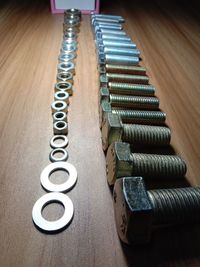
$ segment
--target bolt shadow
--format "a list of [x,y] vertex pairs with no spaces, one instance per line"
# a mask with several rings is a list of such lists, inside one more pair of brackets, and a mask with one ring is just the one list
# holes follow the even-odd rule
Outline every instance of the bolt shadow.
[[139,266],[141,267],[146,266],[150,267],[163,266],[174,266],[173,263],[177,266],[186,266],[187,263],[191,266],[195,265],[200,259],[200,249],[199,245],[200,241],[200,227],[196,225],[192,227],[188,225],[182,226],[175,227],[168,229],[161,229],[157,230],[152,233],[152,238],[151,242],[145,245],[130,246],[121,243],[122,249],[126,258],[127,264],[129,266]]

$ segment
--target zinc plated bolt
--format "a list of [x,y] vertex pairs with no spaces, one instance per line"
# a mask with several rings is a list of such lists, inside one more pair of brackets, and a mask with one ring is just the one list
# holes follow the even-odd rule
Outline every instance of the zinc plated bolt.
[[100,47],[98,46],[114,47],[122,48],[126,48],[135,49],[136,48],[136,44],[132,42],[126,42],[126,41],[124,42],[120,40],[108,40],[98,39],[100,40],[96,40],[97,48],[97,50],[100,50]]
[[137,84],[148,84],[149,82],[149,77],[145,75],[135,75],[125,74],[111,73],[107,73],[104,75],[100,75],[100,87],[107,87],[109,86],[109,82],[119,82]]
[[112,73],[123,74],[140,75],[146,75],[146,68],[139,66],[120,65],[119,65],[107,64],[98,69],[100,74]]
[[120,116],[116,114],[109,113],[105,116],[102,127],[102,138],[103,150],[107,150],[108,146],[115,142],[126,142],[132,145],[141,146],[154,146],[158,147],[163,146],[168,146],[170,142],[171,134],[169,127],[159,126],[142,125],[136,124],[126,124],[122,123]]
[[139,57],[140,55],[140,51],[137,49],[131,49],[116,47],[106,47],[100,46],[98,51],[99,53],[112,54],[119,55],[132,56]]
[[200,221],[200,187],[189,187],[181,188],[149,190],[147,191],[142,177],[125,177],[116,181],[113,194],[115,218],[118,234],[121,240],[126,243],[131,244],[145,243],[150,241],[151,235],[155,228],[186,224],[193,224]]
[[120,107],[126,109],[131,109],[129,108],[136,109],[143,109],[154,110],[158,110],[159,106],[159,99],[156,97],[150,97],[127,95],[123,95],[113,94],[109,92],[108,88],[101,88],[100,91],[100,99],[99,103],[108,102],[110,103],[112,107]]
[[97,38],[96,37],[97,43],[99,40],[99,42],[107,40],[117,42],[122,42],[131,43],[132,41],[130,37],[126,35],[119,36],[117,35],[103,34],[100,36],[96,36]]
[[109,64],[115,64],[134,65],[138,65],[139,63],[139,57],[129,56],[119,55],[109,54],[99,53],[99,56],[98,61],[100,68],[102,65]]
[[97,23],[94,25],[94,32],[97,33],[95,32],[100,31],[104,29],[111,30],[116,30],[120,31],[122,30],[122,26],[121,24],[117,25],[119,24],[105,24],[107,23],[103,24]]
[[104,119],[104,116],[108,113],[118,114],[121,118],[123,123],[132,123],[150,125],[163,125],[165,122],[166,117],[166,113],[161,111],[140,110],[129,109],[113,108],[109,102],[105,101],[101,103],[99,112],[100,128],[102,127],[102,123]]
[[123,22],[119,20],[114,18],[107,18],[103,17],[105,18],[101,17],[103,18],[98,17],[100,18],[96,17],[91,17],[91,23],[93,26],[95,22],[99,22],[114,23],[119,23]]
[[106,157],[107,175],[107,180],[110,185],[113,185],[117,179],[122,177],[129,176],[143,176],[144,178],[159,179],[163,179],[168,178],[172,179],[183,178],[186,173],[187,168],[185,162],[179,156],[171,155],[143,154],[145,153],[132,153],[130,148],[130,144],[126,143],[118,142],[114,142],[109,146]]
[[91,18],[102,18],[113,19],[119,22],[123,23],[125,21],[123,17],[121,16],[106,14],[93,14],[92,13]]
[[117,94],[121,94],[138,95],[153,96],[155,93],[155,87],[151,85],[139,84],[126,83],[114,82],[108,82],[108,85],[109,91]]
[[127,36],[127,33],[125,31],[121,30],[116,30],[104,29],[100,28],[96,33],[96,35],[99,39],[100,38],[105,34],[106,35],[113,36],[117,36],[121,37],[123,36]]

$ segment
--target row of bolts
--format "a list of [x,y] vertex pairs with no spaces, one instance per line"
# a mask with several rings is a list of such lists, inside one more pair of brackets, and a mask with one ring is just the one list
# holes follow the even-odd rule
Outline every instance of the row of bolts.
[[[123,29],[124,18],[120,16],[98,14],[100,15],[91,14],[91,21],[92,29],[96,45],[96,50],[98,61],[98,67],[100,75],[99,107],[100,121],[100,126],[102,133],[102,140],[103,148],[106,153],[107,175],[107,179],[110,186],[114,185],[114,202],[115,216],[118,234],[123,242],[135,244],[149,241],[152,229],[158,226],[187,223],[197,223],[200,219],[200,187],[191,187],[172,189],[160,189],[147,191],[144,182],[143,178],[147,180],[151,178],[157,179],[170,178],[174,179],[183,178],[186,173],[186,165],[183,159],[176,155],[164,154],[160,150],[160,154],[148,154],[155,148],[169,148],[171,135],[170,129],[165,124],[166,115],[165,112],[159,110],[159,100],[155,95],[155,87],[149,84],[149,79],[146,73],[146,69],[139,65],[140,59],[140,52],[130,38]],[[140,152],[148,149],[147,153],[132,153],[132,146],[134,146],[134,150]]]

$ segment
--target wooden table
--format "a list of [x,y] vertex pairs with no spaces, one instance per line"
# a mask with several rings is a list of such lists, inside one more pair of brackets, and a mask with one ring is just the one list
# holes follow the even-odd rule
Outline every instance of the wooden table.
[[[74,189],[66,194],[72,199],[75,209],[74,219],[66,230],[56,235],[46,235],[40,232],[34,227],[31,216],[32,208],[36,200],[45,193],[40,184],[40,173],[49,162],[49,141],[52,136],[52,120],[50,107],[53,97],[57,60],[61,44],[63,15],[50,15],[48,1],[19,1],[15,3],[11,0],[0,4],[0,88],[1,92],[0,103],[0,155],[1,159],[0,178],[0,219],[1,223],[0,234],[0,266],[70,266],[78,267],[88,266],[110,267],[119,266],[200,266],[200,227],[180,227],[169,230],[163,229],[154,233],[151,244],[137,247],[128,247],[121,244],[116,233],[112,202],[112,195],[106,181],[105,158],[101,146],[101,135],[98,125],[98,76],[95,49],[88,17],[84,15],[79,36],[78,57],[76,63],[76,75],[74,81],[74,95],[70,100],[69,117],[69,162],[76,166],[78,173],[78,182]],[[167,114],[167,123],[172,130],[172,145],[177,153],[186,160],[188,168],[187,181],[192,185],[200,185],[200,140],[199,136],[200,124],[199,120],[200,112],[200,43],[199,6],[195,1],[117,1],[105,1],[102,12],[123,15],[126,20],[125,29],[136,43],[142,54],[142,64],[147,67],[151,82],[156,88],[156,94],[160,99],[160,106]],[[44,215],[49,219],[56,219],[63,211],[59,204],[53,204],[44,209]],[[62,172],[59,177],[53,179],[58,182],[64,179]]]

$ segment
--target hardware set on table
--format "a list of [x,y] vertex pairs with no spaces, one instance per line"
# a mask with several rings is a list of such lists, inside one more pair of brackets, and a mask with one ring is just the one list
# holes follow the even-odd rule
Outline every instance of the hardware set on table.
[[[99,80],[100,85],[99,92],[99,124],[102,135],[102,146],[106,156],[106,167],[108,184],[113,187],[113,197],[116,225],[120,239],[125,243],[134,244],[146,242],[150,240],[152,230],[157,227],[188,223],[195,223],[200,220],[200,187],[173,188],[146,190],[145,184],[150,181],[155,181],[184,179],[187,168],[183,159],[179,156],[169,152],[171,135],[169,127],[165,124],[166,114],[159,109],[159,100],[155,95],[156,91],[154,86],[150,84],[145,67],[140,65],[140,52],[136,45],[123,29],[124,18],[120,16],[91,14],[91,24],[96,46],[96,51],[98,60]],[[73,76],[75,72],[74,62],[76,57],[77,41],[81,16],[81,12],[75,8],[64,12],[63,35],[63,42],[58,59],[57,80],[55,87],[54,101],[51,106],[52,111],[54,135],[50,141],[50,145],[53,149],[49,157],[52,162],[41,172],[41,184],[45,190],[52,192],[42,196],[35,204],[32,212],[34,224],[40,229],[46,232],[54,232],[65,228],[72,219],[74,211],[72,201],[63,192],[69,191],[75,184],[77,180],[77,173],[75,167],[67,162],[68,154],[65,149],[68,144],[68,126],[67,115],[69,99],[73,92]],[[42,216],[42,210],[47,204],[54,202],[60,202],[65,208],[64,215],[57,221],[47,221]],[[69,173],[69,178],[65,183],[57,185],[49,181],[49,176],[58,170],[64,170]],[[56,153],[61,153],[63,157],[56,157]]]
[[102,143],[103,149],[106,155],[106,161],[107,181],[110,186],[114,186],[113,193],[113,198],[116,224],[118,233],[121,240],[126,243],[133,244],[148,242],[150,239],[152,230],[157,227],[181,224],[186,223],[195,223],[200,221],[200,187],[195,187],[146,190],[145,183],[151,181],[157,182],[168,179],[172,182],[178,179],[184,179],[187,168],[184,160],[180,157],[169,152],[171,132],[165,123],[166,114],[159,109],[159,100],[155,95],[155,87],[149,84],[149,79],[146,73],[146,69],[140,65],[140,53],[135,44],[123,29],[124,18],[120,16],[108,15],[99,15],[91,14],[91,25],[95,40],[98,63],[99,77],[100,86],[99,91],[99,107],[100,127],[102,134]]

